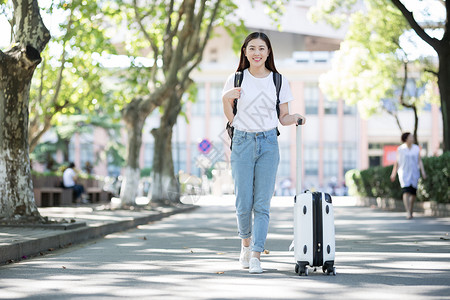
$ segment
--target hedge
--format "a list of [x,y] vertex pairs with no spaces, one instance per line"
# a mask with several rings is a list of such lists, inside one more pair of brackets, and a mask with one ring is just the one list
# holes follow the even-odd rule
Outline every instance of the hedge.
[[[364,170],[351,170],[347,172],[345,176],[346,184],[349,189],[349,194],[354,196],[392,198],[397,199],[401,199],[401,188],[398,179],[398,175],[394,182],[389,181],[393,166],[386,167],[375,167]],[[436,201],[442,203],[450,203],[450,151],[448,151],[438,157],[428,157],[422,159],[427,176],[427,180],[419,179],[417,197],[418,201]]]
[[[32,176],[39,177],[43,177],[52,176],[61,177],[62,179],[63,174],[63,170],[51,171],[38,172],[34,170],[31,170],[31,171]],[[103,176],[88,174],[84,172],[81,172],[78,174],[79,178],[86,179],[91,179],[102,180],[104,179]]]

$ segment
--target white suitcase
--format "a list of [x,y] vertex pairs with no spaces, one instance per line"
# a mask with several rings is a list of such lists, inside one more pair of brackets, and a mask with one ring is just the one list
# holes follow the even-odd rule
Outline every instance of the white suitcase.
[[295,272],[300,275],[304,274],[308,276],[308,265],[311,267],[321,267],[324,273],[336,275],[336,270],[334,266],[335,254],[335,238],[334,215],[331,196],[327,193],[319,192],[312,193],[308,191],[301,193],[301,126],[297,126],[297,182],[296,195],[294,201],[294,242]]

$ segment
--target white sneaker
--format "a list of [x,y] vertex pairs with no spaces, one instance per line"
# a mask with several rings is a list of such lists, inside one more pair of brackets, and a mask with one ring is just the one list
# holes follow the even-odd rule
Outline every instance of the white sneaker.
[[251,246],[247,247],[242,246],[239,261],[240,263],[243,268],[249,268],[249,263],[251,256],[251,251],[250,247]]
[[249,273],[263,273],[263,269],[261,268],[261,264],[259,259],[255,257],[253,257],[250,259],[249,266]]

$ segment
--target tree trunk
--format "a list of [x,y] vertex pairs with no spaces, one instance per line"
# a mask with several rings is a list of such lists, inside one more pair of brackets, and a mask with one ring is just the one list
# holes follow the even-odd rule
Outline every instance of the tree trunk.
[[36,67],[41,61],[40,54],[51,37],[41,19],[38,5],[36,0],[13,0],[14,12],[14,38],[16,45],[4,53],[0,50],[0,218],[10,222],[41,222],[45,221],[40,215],[35,204],[31,174],[29,155],[28,132],[29,106],[29,94],[32,77]]
[[[24,68],[20,65],[24,55],[36,55],[37,50],[29,48],[23,53],[21,48],[15,47],[9,52],[0,54],[0,123],[1,121],[0,131],[0,218],[11,220],[20,218],[27,219],[27,221],[40,221],[41,218],[34,201],[34,197],[30,166],[28,138],[28,112],[29,91],[32,77],[35,67]],[[27,54],[29,50],[33,54]]]
[[164,106],[164,113],[161,119],[160,127],[152,130],[155,141],[154,155],[152,175],[153,179],[151,193],[151,203],[154,205],[167,205],[180,203],[180,189],[179,182],[176,177],[174,171],[174,166],[172,154],[172,138],[173,128],[176,123],[177,119],[182,107],[179,101],[185,88],[181,88],[176,92],[172,93],[170,97]]
[[126,165],[124,173],[124,178],[122,182],[120,194],[121,202],[122,200],[122,205],[127,206],[135,204],[135,199],[137,195],[138,186],[140,178],[140,168],[132,168]]
[[151,131],[155,139],[154,158],[152,173],[151,204],[157,206],[166,206],[180,202],[180,191],[178,181],[174,174],[174,165],[172,155],[172,127],[168,126],[162,126]]
[[127,150],[127,165],[125,169],[124,179],[121,188],[120,197],[123,205],[134,205],[140,177],[140,169],[139,162],[140,150],[142,143],[142,131],[147,115],[143,113],[140,107],[142,100],[140,99],[135,99],[127,105],[122,112],[122,115],[126,125],[128,137]]
[[439,70],[438,83],[441,101],[441,109],[443,121],[443,129],[444,151],[450,151],[450,43],[445,50],[444,48],[439,54]]
[[419,145],[418,136],[417,131],[418,133],[418,128],[419,120],[416,106],[414,104],[412,108],[413,109],[414,115],[414,133],[413,131],[414,139],[416,144]]

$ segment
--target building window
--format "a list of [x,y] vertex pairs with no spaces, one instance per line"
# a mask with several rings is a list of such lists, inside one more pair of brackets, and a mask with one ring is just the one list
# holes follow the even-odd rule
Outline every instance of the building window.
[[335,115],[337,114],[338,102],[339,101],[335,101],[329,100],[325,98],[324,103],[324,110],[325,114],[330,115]]
[[304,146],[304,169],[305,175],[318,175],[319,161],[319,154],[318,143],[305,143]]
[[180,142],[182,143],[173,143],[172,146],[172,154],[174,166],[174,170],[175,174],[178,174],[180,170],[182,170],[186,173],[187,150],[185,142]]
[[120,175],[121,171],[121,167],[114,164],[114,160],[113,154],[109,153],[107,155],[107,168],[108,176],[115,177],[121,176]]
[[154,143],[145,143],[144,148],[144,164],[143,168],[152,168],[153,166],[154,147]]
[[280,178],[289,178],[290,176],[290,167],[291,163],[290,158],[290,144],[288,143],[280,143],[280,148],[279,146],[280,152],[280,162],[278,168],[277,177]]
[[210,59],[209,59],[211,63],[217,63],[218,59],[218,52],[216,48],[212,48],[210,51]]
[[343,146],[343,170],[344,176],[347,171],[348,171],[356,168],[357,151],[356,144],[354,143],[344,143]]
[[72,136],[72,140],[71,138],[68,148],[68,156],[69,162],[75,162],[75,144]]
[[374,167],[381,166],[382,158],[381,156],[369,156],[369,167]]
[[95,158],[94,159],[93,143],[82,143],[80,146],[80,161],[81,165],[80,167],[81,169],[85,169],[86,166],[88,166],[88,162],[91,166],[92,167],[93,166]]
[[369,144],[368,148],[371,149],[382,149],[383,147],[384,146],[380,143],[369,143]]
[[211,90],[210,97],[211,104],[210,106],[211,112],[210,112],[212,116],[219,116],[224,114],[223,111],[222,96],[223,84],[221,83],[213,83],[212,82],[210,92]]
[[204,83],[197,83],[197,93],[196,100],[192,105],[192,115],[195,116],[204,116],[205,114],[205,100],[206,96],[205,85]]
[[356,113],[356,105],[349,105],[345,104],[345,103],[344,101],[344,106],[343,111],[344,109],[344,115],[355,115]]
[[324,146],[323,153],[324,173],[324,177],[328,177],[329,178],[334,177],[338,177],[338,144],[336,143],[325,143]]
[[313,114],[317,115],[318,113],[319,93],[319,88],[317,83],[306,83],[305,86],[304,94],[305,104],[305,112],[308,116],[308,114]]

